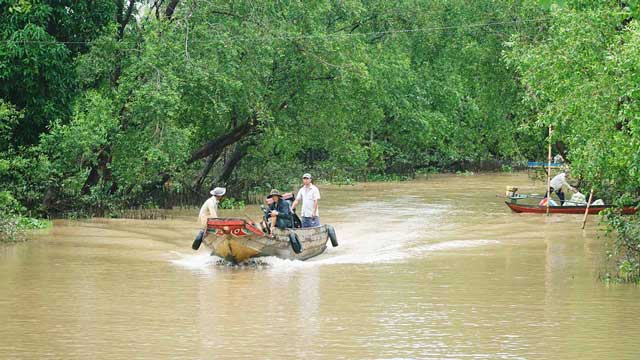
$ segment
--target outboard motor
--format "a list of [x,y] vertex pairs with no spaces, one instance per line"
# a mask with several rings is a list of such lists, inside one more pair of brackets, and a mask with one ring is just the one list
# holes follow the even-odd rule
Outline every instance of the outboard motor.
[[267,234],[271,233],[270,232],[270,224],[269,209],[263,205],[260,205],[260,207],[263,212],[263,219],[260,224],[262,229],[261,230]]

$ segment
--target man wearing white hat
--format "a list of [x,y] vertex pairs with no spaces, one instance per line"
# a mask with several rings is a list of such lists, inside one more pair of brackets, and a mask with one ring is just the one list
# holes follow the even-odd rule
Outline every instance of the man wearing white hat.
[[319,188],[312,184],[312,176],[308,173],[303,174],[303,185],[298,192],[295,200],[292,206],[292,211],[296,207],[299,201],[302,200],[302,210],[301,214],[302,220],[302,228],[320,226],[320,223],[318,209],[318,201],[320,198]]
[[199,232],[194,241],[192,245],[193,250],[197,250],[200,246],[202,241],[206,235],[207,223],[208,218],[217,218],[217,208],[219,203],[222,199],[226,192],[226,188],[217,187],[210,191],[211,197],[205,201],[200,210],[198,220],[202,224],[202,228]]
[[222,199],[226,192],[226,188],[217,187],[211,191],[210,190],[211,197],[205,201],[200,210],[199,215],[199,220],[205,230],[207,226],[207,218],[217,218],[217,208],[219,203]]

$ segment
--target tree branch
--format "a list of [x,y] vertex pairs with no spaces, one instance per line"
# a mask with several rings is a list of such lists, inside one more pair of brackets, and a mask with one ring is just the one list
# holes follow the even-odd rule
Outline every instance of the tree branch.
[[155,13],[156,19],[160,19],[160,9],[163,2],[163,0],[154,0],[154,2],[151,6],[152,11],[153,10],[155,9]]
[[196,192],[199,192],[201,189],[205,179],[208,175],[215,162],[219,157],[221,153],[221,151],[213,153],[209,156],[205,164],[193,184],[193,187]]
[[187,162],[189,164],[206,157],[220,150],[220,151],[226,147],[235,143],[244,138],[255,126],[257,115],[254,114],[248,121],[233,129],[228,133],[220,136],[208,142],[193,153]]
[[229,159],[225,163],[222,170],[221,174],[215,179],[212,185],[222,184],[226,184],[226,182],[229,178],[240,161],[247,155],[247,151],[249,147],[254,144],[251,142],[247,142],[247,143],[237,146],[235,150]]
[[[125,29],[131,18],[134,8],[135,4],[135,0],[129,0],[128,6],[126,12],[126,16],[125,14],[124,19],[120,13],[119,16],[119,23],[118,38],[119,40],[123,39]],[[124,9],[120,9],[121,12]]]
[[165,10],[165,17],[170,20],[172,20],[171,19],[180,0],[171,0],[166,9]]

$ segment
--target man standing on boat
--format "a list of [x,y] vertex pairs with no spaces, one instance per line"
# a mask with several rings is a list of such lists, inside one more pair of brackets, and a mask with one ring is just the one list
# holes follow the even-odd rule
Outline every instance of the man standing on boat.
[[217,211],[218,205],[224,196],[226,192],[226,188],[216,187],[210,193],[212,196],[208,199],[205,202],[202,206],[199,213],[199,220],[205,230],[207,226],[207,222],[208,218],[217,218]]
[[[560,204],[563,205],[565,201],[565,194],[562,190],[564,185],[570,190],[574,192],[578,191],[567,182],[566,177],[570,174],[570,170],[567,169],[552,178],[550,182],[550,193],[556,193],[556,194],[560,200]],[[545,192],[545,198],[548,196]]]
[[319,188],[312,184],[312,176],[308,173],[303,174],[303,182],[304,184],[297,193],[296,198],[292,206],[292,211],[296,207],[299,201],[302,200],[302,227],[304,228],[320,226],[318,210],[318,201],[320,198]]
[[202,226],[192,245],[193,250],[197,250],[200,246],[202,241],[206,235],[207,227],[207,222],[208,218],[216,218],[218,205],[226,193],[226,188],[217,187],[210,192],[212,196],[204,202],[200,210],[198,219]]

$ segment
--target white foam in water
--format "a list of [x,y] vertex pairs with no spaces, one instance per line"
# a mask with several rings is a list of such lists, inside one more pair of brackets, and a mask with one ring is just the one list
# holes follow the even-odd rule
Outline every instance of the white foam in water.
[[483,246],[499,244],[501,241],[493,240],[455,240],[451,241],[447,241],[439,243],[431,244],[417,247],[412,250],[421,252],[431,252],[452,250],[466,248],[473,248]]
[[[332,248],[329,243],[325,253],[305,261],[287,260],[274,257],[260,258],[259,262],[248,267],[263,267],[272,271],[291,271],[320,265],[384,263],[401,261],[427,253],[499,244],[497,240],[456,240],[425,244],[425,239],[431,238],[437,241],[437,230],[446,225],[448,206],[420,203],[418,198],[402,197],[383,204],[370,202],[364,202],[353,206],[338,213],[344,222],[334,224],[340,244],[338,248]],[[181,258],[171,261],[176,265],[196,270],[215,269],[220,263],[220,258],[212,256],[206,252],[193,255],[178,254]]]
[[169,260],[174,264],[184,268],[193,269],[205,269],[209,268],[220,260],[220,258],[211,255],[207,252],[192,254],[186,254],[175,251],[170,252],[180,258]]
[[[478,247],[499,244],[498,240],[455,240],[415,247],[403,248],[399,246],[383,247],[361,251],[357,249],[353,251],[341,251],[331,248],[321,255],[306,261],[281,259],[276,257],[266,257],[260,258],[257,264],[251,264],[247,267],[262,267],[276,271],[292,271],[322,265],[355,264],[386,263],[402,261],[415,256],[422,255],[426,253]],[[174,264],[189,269],[201,271],[209,271],[218,266],[225,266],[221,258],[204,253],[195,255],[190,255],[174,252],[179,255],[179,259],[170,260]]]
[[305,261],[295,260],[291,260],[283,259],[275,257],[266,257],[262,258],[267,268],[274,270],[281,271],[291,271],[306,268],[317,265],[310,260]]

